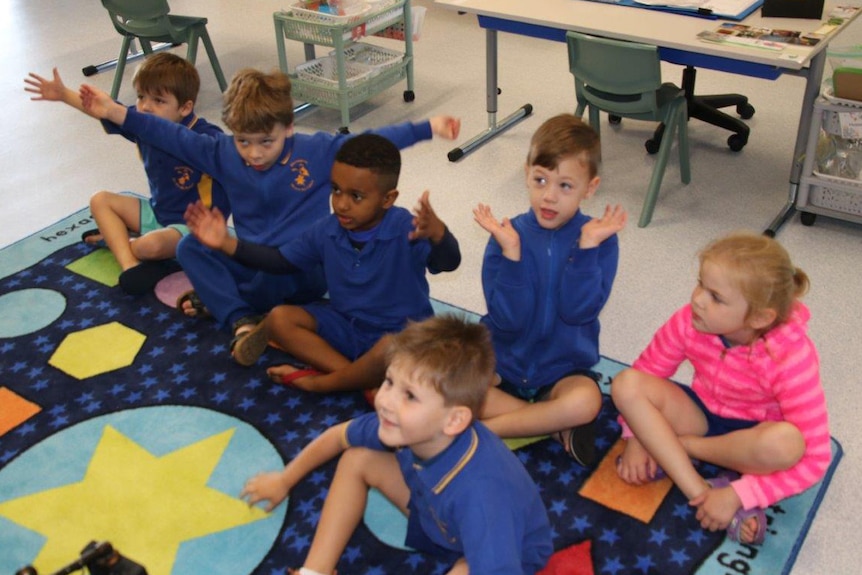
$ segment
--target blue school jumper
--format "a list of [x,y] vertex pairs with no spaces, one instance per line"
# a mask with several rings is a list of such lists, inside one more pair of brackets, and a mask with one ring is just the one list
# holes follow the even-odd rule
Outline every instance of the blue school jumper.
[[[246,164],[237,151],[232,136],[224,135],[217,138],[202,138],[186,130],[182,132],[171,122],[131,111],[122,127],[147,141],[157,142],[178,157],[209,173],[222,184],[231,205],[236,236],[245,241],[272,246],[287,244],[315,221],[329,214],[330,177],[336,151],[350,135],[335,135],[321,132],[310,135],[297,133],[286,140],[282,156],[269,170],[259,171]],[[221,252],[208,249],[190,235],[183,238],[177,248],[178,258],[202,301],[223,327],[229,329],[234,322],[242,317],[265,312],[282,303],[306,303],[321,297],[326,291],[322,268],[299,274],[273,274],[246,267]],[[417,124],[403,123],[372,131],[403,148],[432,136],[430,123],[426,121]]]
[[[108,134],[119,134],[137,145],[148,180],[150,195],[149,203],[159,224],[164,227],[174,224],[184,224],[183,215],[187,206],[200,199],[208,206],[217,206],[228,217],[230,213],[230,206],[226,195],[221,185],[206,174],[161,149],[161,147],[143,141],[130,132],[109,121],[102,121],[103,127]],[[197,133],[212,136],[223,134],[222,129],[191,113],[178,124]],[[133,110],[135,106],[129,106],[128,110]]]
[[557,230],[542,229],[532,210],[510,221],[520,236],[521,258],[517,263],[504,257],[500,245],[491,236],[485,251],[482,274],[483,287],[488,312],[481,320],[491,331],[497,362],[497,371],[503,380],[523,388],[534,389],[553,384],[569,374],[591,368],[599,359],[599,315],[609,297],[617,269],[619,253],[618,239],[615,234],[595,248],[583,250],[578,247],[582,226],[591,219],[579,211],[571,220]]
[[[408,447],[396,449],[395,454],[410,493],[407,535],[405,544],[415,549],[444,557],[453,562],[465,556],[471,573],[483,574],[532,575],[545,566],[553,551],[550,523],[537,487],[521,463],[503,441],[478,422],[474,422],[441,453],[427,461],[419,460]],[[353,420],[347,426],[346,439],[348,445],[382,451],[391,450],[380,442],[378,435],[379,417],[372,411]]]
[[[313,269],[322,263],[329,292],[330,305],[336,311],[352,320],[357,320],[361,328],[380,332],[378,337],[388,332],[401,330],[408,319],[421,320],[434,314],[429,299],[429,286],[426,277],[426,267],[431,249],[430,240],[408,241],[408,234],[413,231],[413,213],[402,207],[394,206],[386,211],[373,239],[369,241],[358,251],[354,248],[347,232],[333,215],[318,221],[295,241],[281,247],[279,252],[292,264],[301,269]],[[428,270],[435,273],[439,270]]]

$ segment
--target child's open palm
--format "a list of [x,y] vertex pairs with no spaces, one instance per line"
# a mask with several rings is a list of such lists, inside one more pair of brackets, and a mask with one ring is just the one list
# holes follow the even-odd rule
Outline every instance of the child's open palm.
[[520,237],[508,218],[503,218],[500,222],[495,218],[491,210],[490,206],[480,203],[473,211],[475,221],[484,229],[490,233],[501,247],[504,257],[514,261],[520,261]]
[[209,209],[200,200],[188,206],[184,214],[184,218],[191,233],[204,245],[212,249],[223,249],[229,237],[227,225],[224,216],[218,208]]
[[436,214],[430,204],[429,197],[429,191],[426,189],[420,197],[416,207],[414,208],[413,231],[409,234],[408,239],[412,241],[414,240],[427,238],[435,244],[439,243],[442,239],[445,233],[445,225]]
[[51,80],[42,77],[34,73],[29,73],[29,77],[24,79],[25,85],[25,91],[34,94],[30,100],[39,101],[43,100],[50,101],[63,101],[67,89],[61,79],[57,67],[53,68],[53,79]]
[[602,217],[592,219],[582,226],[579,247],[582,249],[588,249],[596,247],[608,238],[622,230],[627,222],[627,214],[620,204],[613,206],[607,205]]

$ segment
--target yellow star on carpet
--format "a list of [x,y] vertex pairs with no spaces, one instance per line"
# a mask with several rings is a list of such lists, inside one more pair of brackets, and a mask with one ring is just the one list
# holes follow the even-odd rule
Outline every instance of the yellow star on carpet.
[[207,486],[207,482],[234,433],[232,428],[158,458],[110,426],[106,426],[82,481],[33,494],[0,504],[0,515],[45,536],[47,541],[33,564],[41,572],[53,572],[75,559],[89,540],[107,540],[124,555],[145,567],[150,575],[170,575],[181,542],[246,524],[267,517],[262,510]]

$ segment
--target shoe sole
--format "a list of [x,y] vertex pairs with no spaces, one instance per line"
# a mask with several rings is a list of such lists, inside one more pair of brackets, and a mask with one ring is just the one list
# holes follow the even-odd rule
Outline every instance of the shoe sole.
[[251,330],[237,341],[233,351],[233,356],[236,362],[247,367],[254,365],[267,348],[269,339],[268,332],[265,323],[262,321]]

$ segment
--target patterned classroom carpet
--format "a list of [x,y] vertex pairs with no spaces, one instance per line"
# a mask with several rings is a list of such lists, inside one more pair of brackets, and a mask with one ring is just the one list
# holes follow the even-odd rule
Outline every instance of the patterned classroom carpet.
[[[359,393],[313,395],[269,383],[262,367],[285,359],[271,348],[254,368],[241,368],[228,357],[228,335],[217,331],[211,321],[186,319],[171,307],[171,277],[152,294],[137,299],[123,294],[117,286],[118,267],[108,251],[84,246],[79,240],[81,231],[95,227],[88,210],[83,210],[46,229],[0,251],[0,573],[11,573],[30,563],[42,573],[52,573],[77,558],[88,541],[108,541],[125,556],[146,567],[150,575],[285,574],[288,567],[302,565],[334,468],[334,462],[309,475],[293,492],[288,502],[268,515],[236,498],[245,480],[256,471],[278,469],[324,428],[370,409]],[[763,547],[741,546],[700,528],[682,494],[667,480],[636,489],[618,481],[611,465],[621,447],[614,409],[606,399],[598,427],[598,447],[603,457],[594,470],[573,465],[556,442],[545,439],[518,446],[518,455],[540,487],[552,521],[556,553],[545,574],[775,574],[788,572],[842,454],[839,444],[833,440],[833,462],[825,481],[805,493],[768,510],[769,534]],[[406,521],[378,495],[372,494],[365,520],[349,543],[338,568],[340,574],[444,573],[448,567],[431,557],[401,547]],[[606,393],[611,377],[625,366],[604,358],[597,367]],[[437,302],[437,310],[468,313]],[[702,469],[707,477],[718,470]]]

